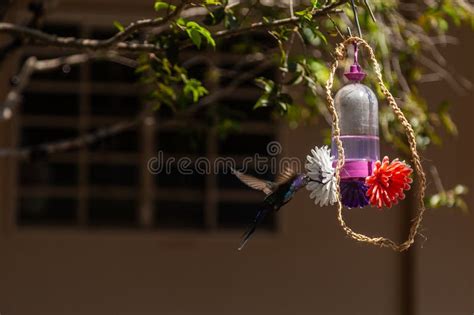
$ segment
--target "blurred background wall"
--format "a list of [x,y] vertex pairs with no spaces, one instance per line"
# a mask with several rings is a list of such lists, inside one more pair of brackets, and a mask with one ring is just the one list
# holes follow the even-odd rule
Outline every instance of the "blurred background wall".
[[[398,254],[388,250],[359,244],[347,238],[337,223],[334,208],[319,208],[312,203],[304,190],[279,213],[277,232],[260,231],[243,252],[235,250],[243,229],[228,230],[167,232],[148,230],[63,228],[23,229],[15,226],[17,173],[13,171],[16,161],[1,159],[0,164],[0,199],[2,223],[0,233],[0,314],[246,314],[417,314],[474,314],[474,217],[449,209],[427,211],[421,232],[427,239],[419,237],[415,246],[406,253]],[[443,146],[424,153],[425,164],[436,162],[444,183],[448,187],[460,182],[474,188],[472,160],[474,125],[471,121],[473,115],[472,92],[459,96],[441,82],[424,85],[423,90],[429,102],[439,103],[443,99],[452,100],[454,117],[459,127],[459,137],[445,140]],[[68,1],[61,2],[51,19],[87,22],[110,25],[115,19],[125,22],[150,14],[148,1]],[[347,211],[347,221],[355,230],[371,234],[383,234],[399,240],[404,239],[410,207],[406,205],[382,212],[372,209]],[[281,125],[277,136],[284,149],[284,155],[304,158],[310,148],[320,142],[320,126],[290,130]],[[456,34],[460,39],[459,45],[447,47],[444,51],[453,69],[473,81],[474,66],[467,60],[472,54],[472,33],[468,30],[461,30]],[[0,142],[3,147],[14,144],[18,122],[0,124]],[[8,90],[8,80],[17,66],[8,62],[2,64],[0,94]],[[472,208],[474,202],[472,193],[467,196],[467,204]],[[431,181],[428,189],[434,189]]]

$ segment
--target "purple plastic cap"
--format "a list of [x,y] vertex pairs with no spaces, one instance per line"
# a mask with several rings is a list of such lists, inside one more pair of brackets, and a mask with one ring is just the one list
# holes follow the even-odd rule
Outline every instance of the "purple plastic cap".
[[350,71],[343,74],[347,77],[346,78],[352,81],[361,81],[365,78],[366,74],[366,73],[363,72],[359,64],[354,63],[354,64],[350,66]]
[[362,70],[358,62],[358,47],[356,43],[353,44],[354,50],[354,62],[350,67],[350,71],[343,74],[350,80],[353,81],[362,81],[365,77],[366,75]]

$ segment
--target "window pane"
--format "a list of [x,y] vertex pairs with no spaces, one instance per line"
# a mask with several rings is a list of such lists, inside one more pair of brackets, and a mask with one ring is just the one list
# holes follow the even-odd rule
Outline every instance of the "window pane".
[[206,151],[206,140],[205,133],[190,129],[186,130],[187,131],[182,130],[172,131],[159,131],[157,139],[157,144],[158,150],[161,150],[165,152],[165,154],[186,153],[191,154],[198,154],[203,155]]
[[49,142],[62,140],[74,138],[78,136],[78,131],[74,129],[68,128],[59,128],[37,127],[26,127],[22,129],[21,140],[21,146],[28,146],[42,144]]
[[92,164],[89,168],[89,180],[91,184],[96,185],[114,185],[133,186],[138,184],[139,170],[137,166],[133,165],[119,165],[97,164]]
[[79,36],[79,27],[78,25],[70,24],[66,24],[62,23],[58,24],[54,23],[47,23],[41,28],[44,32],[60,36],[66,36],[64,37],[73,36]]
[[155,219],[155,223],[158,228],[175,229],[205,229],[204,220],[204,207],[202,203],[190,203],[175,201],[177,202],[163,201],[158,201],[156,204]]
[[108,116],[133,116],[138,113],[142,106],[140,101],[138,97],[134,96],[112,95],[102,95],[96,94],[91,96],[91,112],[93,115]]
[[99,82],[125,82],[136,83],[137,76],[134,71],[134,69],[123,65],[111,62],[105,61],[92,61],[91,64],[91,80]]
[[263,121],[271,123],[272,112],[272,108],[268,107],[262,107],[255,109],[253,109],[258,99],[258,96],[253,100],[241,100],[234,98],[227,97],[229,98],[224,97],[221,102],[226,105],[226,106],[221,109],[226,111],[226,115],[234,118],[235,120],[243,122],[258,121]]
[[73,225],[76,223],[77,203],[76,199],[60,198],[47,198],[49,197],[41,198],[20,198],[19,212],[17,217],[19,225]]
[[[78,81],[80,77],[80,67],[77,65],[65,65],[55,69],[42,72],[34,72],[32,76],[32,82],[44,80],[47,81],[55,81],[62,82],[66,81],[69,82]],[[44,58],[39,58],[40,60],[44,59],[55,58],[53,57],[42,57]]]
[[164,165],[163,170],[158,174],[154,175],[155,180],[156,184],[160,187],[166,187],[195,188],[199,189],[204,190],[205,182],[205,175],[201,175],[197,173],[194,169],[192,163],[186,170],[191,172],[191,174],[184,174],[178,171],[177,167],[171,167],[168,171]]
[[137,204],[136,200],[110,200],[95,198],[89,200],[88,218],[90,226],[103,227],[137,227],[137,218],[136,214]]
[[24,94],[24,99],[21,105],[22,114],[27,115],[40,115],[63,116],[74,116],[79,114],[79,96],[75,94],[43,93],[39,92],[29,92]]
[[20,167],[20,183],[25,186],[30,185],[62,186],[72,186],[77,184],[78,180],[78,166],[74,164],[53,163],[49,163],[46,161],[36,161],[34,162],[23,162]]
[[197,63],[187,68],[188,74],[188,76],[196,79],[200,81],[205,81],[207,76],[209,75],[209,69],[208,65],[204,62],[200,62],[202,63]]

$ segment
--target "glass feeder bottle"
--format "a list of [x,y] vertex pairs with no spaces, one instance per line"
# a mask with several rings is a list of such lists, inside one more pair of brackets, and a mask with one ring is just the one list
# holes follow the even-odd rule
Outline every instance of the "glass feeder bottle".
[[[364,79],[365,75],[358,63],[357,56],[357,46],[354,44],[354,62],[349,71],[344,74],[349,81],[346,85],[339,90],[334,97],[336,110],[339,118],[340,138],[344,149],[345,157],[345,163],[340,172],[341,181],[356,181],[363,182],[367,176],[371,175],[375,161],[379,160],[380,152],[379,148],[378,107],[378,101],[373,91],[367,86],[359,82]],[[336,142],[332,138],[332,155],[338,158]],[[354,205],[359,207],[366,206],[363,203],[359,204]]]

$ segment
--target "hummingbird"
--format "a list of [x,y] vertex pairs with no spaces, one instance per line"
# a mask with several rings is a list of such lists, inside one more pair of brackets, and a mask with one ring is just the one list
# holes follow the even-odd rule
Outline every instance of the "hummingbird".
[[234,169],[232,169],[233,174],[241,181],[248,186],[254,189],[262,191],[266,196],[261,207],[258,211],[255,218],[248,229],[243,236],[238,250],[242,250],[255,231],[257,227],[269,213],[278,211],[282,206],[289,202],[297,191],[309,182],[309,177],[305,174],[297,174],[292,168],[285,168],[284,171],[279,174],[274,182],[261,179],[245,174]]

